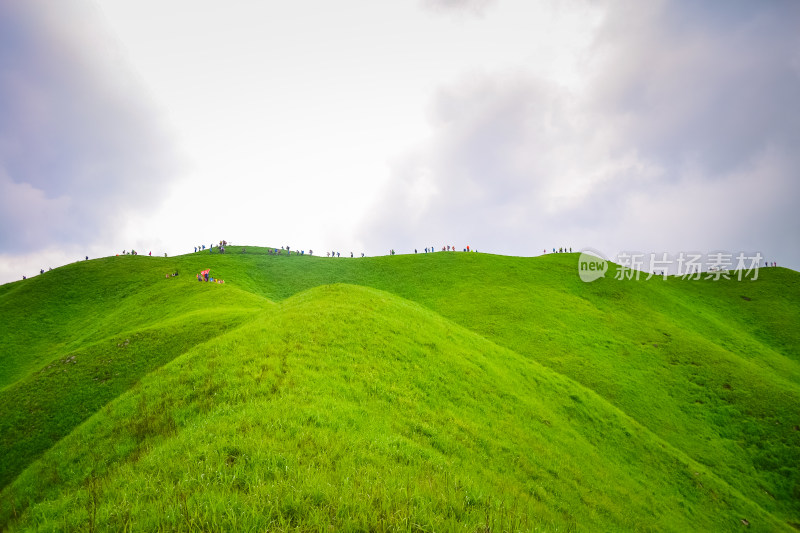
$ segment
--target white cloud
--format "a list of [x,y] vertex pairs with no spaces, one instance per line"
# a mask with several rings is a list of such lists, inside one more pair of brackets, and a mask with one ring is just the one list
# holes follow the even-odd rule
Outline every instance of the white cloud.
[[488,7],[495,3],[497,0],[422,0],[422,5],[431,10],[443,12],[451,12],[455,11],[464,12],[468,12],[477,15],[482,15]]

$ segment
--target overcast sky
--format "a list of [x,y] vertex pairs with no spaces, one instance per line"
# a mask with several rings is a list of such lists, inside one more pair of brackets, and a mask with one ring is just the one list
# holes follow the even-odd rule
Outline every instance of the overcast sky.
[[800,2],[707,1],[697,2],[474,0],[424,0],[256,1],[0,0],[0,283],[89,256],[98,257],[130,250],[175,255],[224,239],[243,244],[374,255],[449,245],[530,257],[559,246],[592,247],[612,258],[618,252],[761,252],[766,259],[800,270]]

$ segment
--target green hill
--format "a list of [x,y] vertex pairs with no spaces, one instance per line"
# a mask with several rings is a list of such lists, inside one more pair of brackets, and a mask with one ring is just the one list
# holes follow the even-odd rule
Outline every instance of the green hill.
[[[517,258],[471,253],[441,253],[356,259],[266,255],[264,249],[248,247],[246,254],[193,254],[174,258],[114,257],[72,264],[25,281],[0,286],[0,450],[0,530],[98,530],[525,530],[793,530],[800,522],[800,273],[781,268],[761,269],[758,281],[615,280],[613,267],[606,278],[587,284],[577,279],[577,253]],[[207,267],[226,284],[198,283],[193,275]]]

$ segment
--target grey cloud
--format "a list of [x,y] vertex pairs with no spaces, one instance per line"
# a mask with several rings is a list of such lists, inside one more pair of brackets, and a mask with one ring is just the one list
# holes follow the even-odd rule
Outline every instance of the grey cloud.
[[394,165],[394,178],[364,224],[362,240],[371,247],[390,246],[403,250],[443,244],[471,245],[487,251],[531,256],[554,246],[597,247],[610,253],[626,249],[674,253],[689,250],[763,251],[785,265],[800,269],[800,252],[796,243],[800,228],[793,204],[800,198],[799,111],[794,100],[800,89],[797,55],[800,43],[786,19],[798,20],[795,8],[776,4],[762,10],[740,5],[721,22],[701,8],[673,2],[662,5],[636,3],[612,6],[594,47],[603,58],[598,76],[588,81],[586,90],[577,95],[534,78],[496,74],[462,79],[440,92],[432,107],[433,138]]
[[[481,242],[502,248],[523,234],[520,244],[540,231],[550,209],[548,190],[559,182],[561,177],[555,170],[561,153],[552,148],[569,136],[572,125],[565,120],[569,102],[553,87],[539,80],[475,76],[440,92],[432,108],[431,119],[437,131],[436,140],[395,164],[395,175],[384,197],[364,225],[371,230],[363,237],[369,248],[380,247],[387,239],[410,248],[423,248],[429,245],[455,244],[462,247],[471,242]],[[562,149],[574,150],[573,144]]]
[[745,164],[768,146],[777,145],[784,150],[800,142],[800,108],[793,103],[800,91],[800,34],[796,31],[800,16],[800,3],[716,3],[666,2],[658,7],[636,3],[613,4],[606,23],[595,44],[596,49],[608,52],[601,76],[596,82],[596,106],[615,119],[615,126],[625,138],[636,139],[637,148],[648,157],[667,165],[696,164],[710,177],[726,174]]
[[0,246],[6,252],[27,252],[53,244],[85,243],[113,233],[131,211],[146,212],[159,204],[160,192],[179,166],[178,160],[157,112],[133,74],[126,69],[124,59],[112,39],[100,32],[100,17],[85,3],[75,0],[56,3],[14,0],[0,5],[0,123]]

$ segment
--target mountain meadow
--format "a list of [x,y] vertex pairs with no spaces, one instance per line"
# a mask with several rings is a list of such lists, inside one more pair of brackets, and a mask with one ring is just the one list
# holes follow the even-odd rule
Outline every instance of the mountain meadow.
[[[274,255],[259,247],[232,247],[227,254],[206,251],[175,257],[117,256],[78,262],[0,288],[0,531],[25,531],[793,531],[800,529],[800,273],[785,268],[761,268],[757,280],[615,279],[616,266],[594,283],[583,283],[578,277],[578,253],[527,258],[448,252],[361,258]],[[226,283],[197,282],[197,274],[205,269]]]

